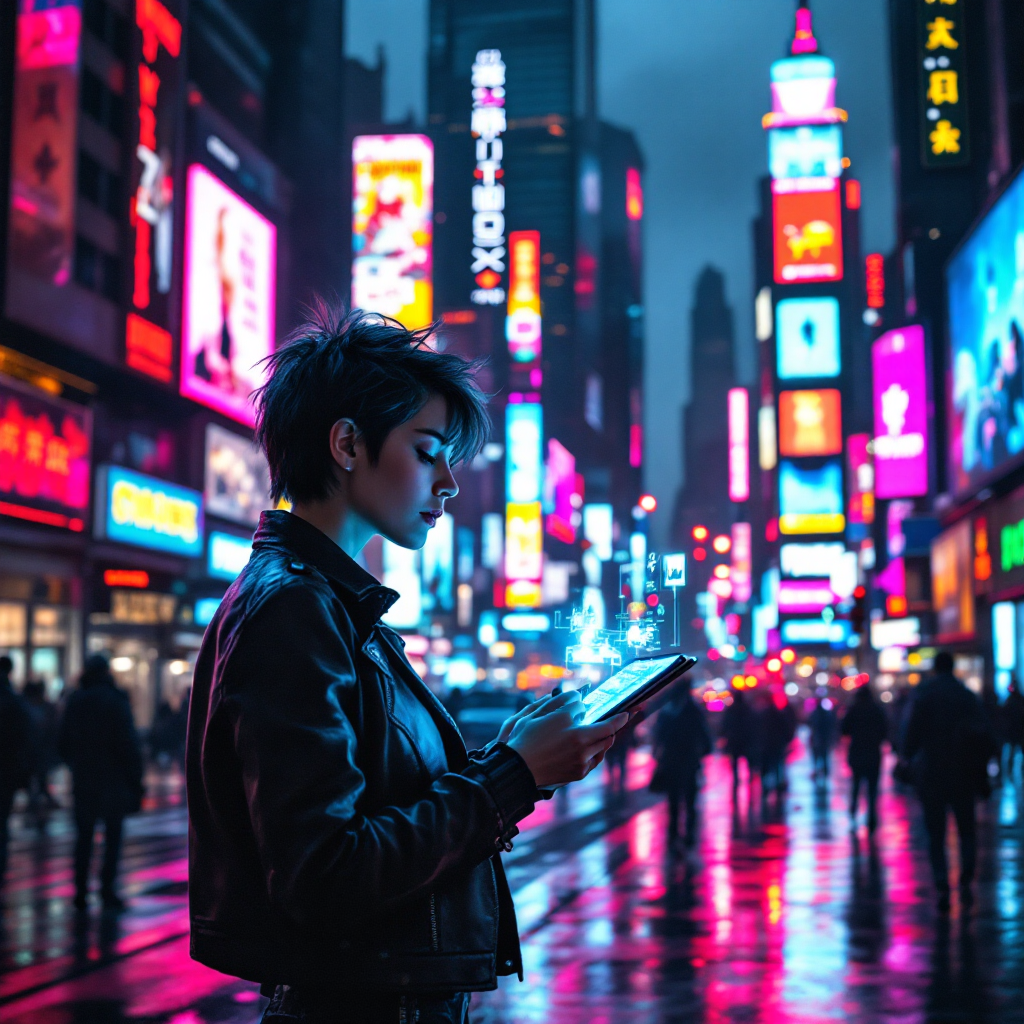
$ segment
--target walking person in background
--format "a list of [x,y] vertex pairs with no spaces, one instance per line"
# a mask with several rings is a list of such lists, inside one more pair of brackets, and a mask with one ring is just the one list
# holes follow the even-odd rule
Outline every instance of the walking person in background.
[[859,795],[863,783],[866,791],[868,834],[873,834],[877,826],[877,795],[881,761],[881,747],[888,735],[888,722],[882,707],[875,699],[869,684],[865,683],[856,690],[852,705],[843,718],[842,733],[850,739],[847,757],[852,774],[850,809],[851,828],[856,829]]
[[73,906],[80,910],[87,908],[90,868],[97,820],[104,824],[104,853],[101,874],[101,896],[104,907],[109,910],[121,910],[125,905],[117,893],[116,881],[124,817],[140,809],[143,786],[143,758],[127,695],[116,687],[106,658],[97,654],[88,658],[78,688],[68,699],[60,729],[59,750],[72,773],[76,838],[74,856],[76,893]]
[[0,891],[3,887],[6,871],[9,835],[8,824],[15,794],[28,784],[31,772],[32,740],[32,722],[24,699],[12,689],[10,677],[13,667],[13,661],[7,654],[0,657]]
[[613,744],[606,755],[606,768],[608,785],[612,794],[624,794],[627,789],[627,767],[628,755],[635,742],[635,729],[640,722],[633,720],[617,733]]
[[49,790],[49,774],[60,763],[57,747],[59,725],[57,709],[45,696],[45,683],[41,680],[30,680],[24,687],[24,698],[33,724],[32,765],[32,774],[29,787],[30,810],[35,814],[40,825],[45,819],[45,812],[61,806]]
[[670,703],[659,712],[655,727],[653,752],[657,765],[656,770],[668,799],[667,849],[674,850],[678,844],[680,803],[685,804],[686,812],[685,847],[690,848],[696,842],[698,778],[703,758],[712,751],[712,742],[704,711],[693,699],[685,679],[676,688]]
[[908,721],[903,754],[913,765],[929,841],[929,853],[940,912],[947,913],[950,903],[950,889],[945,844],[948,811],[952,810],[958,831],[960,854],[960,889],[962,904],[969,905],[973,900],[972,886],[976,864],[975,796],[988,788],[987,764],[991,746],[991,734],[979,701],[953,673],[953,655],[944,651],[937,654],[934,661],[934,675],[921,684],[914,698]]
[[741,758],[747,760],[748,778],[752,784],[757,761],[752,752],[755,735],[755,713],[744,690],[737,690],[733,695],[733,703],[727,706],[723,714],[722,733],[725,743],[725,750],[732,762],[734,795],[739,785],[739,762]]
[[762,801],[766,803],[770,791],[774,790],[778,807],[784,795],[787,785],[785,762],[788,747],[795,734],[796,724],[795,716],[784,695],[781,691],[768,696],[759,715],[759,726],[762,748]]
[[[1002,724],[1002,738],[1005,746],[1009,748],[1006,769],[1007,778],[1013,779],[1016,754],[1020,750],[1024,756],[1024,699],[1016,681],[1012,680],[1009,685],[1009,691],[1001,710]],[[1024,773],[1024,763],[1022,763],[1022,773]]]
[[812,761],[812,776],[815,781],[827,782],[830,772],[830,757],[836,734],[836,721],[831,700],[827,698],[818,698],[808,720]]

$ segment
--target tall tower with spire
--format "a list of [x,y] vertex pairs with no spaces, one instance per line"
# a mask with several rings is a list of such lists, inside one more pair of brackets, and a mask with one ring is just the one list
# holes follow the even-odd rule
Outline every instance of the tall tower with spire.
[[[740,516],[753,522],[755,582],[751,613],[753,649],[758,653],[790,647],[817,653],[846,652],[857,644],[843,615],[861,544],[867,540],[872,510],[870,466],[863,466],[871,408],[859,235],[860,184],[851,174],[842,139],[848,113],[837,105],[835,63],[820,51],[807,0],[799,0],[789,53],[770,67],[771,110],[761,120],[767,136],[769,175],[761,181],[761,213],[754,226],[756,279],[755,309],[760,373],[750,403],[752,411],[752,478],[761,482]],[[766,571],[768,583],[758,585]]]

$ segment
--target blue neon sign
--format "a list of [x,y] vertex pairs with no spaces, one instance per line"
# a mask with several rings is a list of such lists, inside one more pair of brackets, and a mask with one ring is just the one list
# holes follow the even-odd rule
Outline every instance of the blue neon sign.
[[209,537],[207,566],[209,576],[229,580],[234,580],[247,563],[251,554],[253,544],[252,539],[212,530]]
[[123,543],[193,557],[201,555],[203,543],[203,499],[199,492],[116,466],[107,466],[100,469],[98,494],[102,496],[103,510],[97,517],[97,529],[101,536]]

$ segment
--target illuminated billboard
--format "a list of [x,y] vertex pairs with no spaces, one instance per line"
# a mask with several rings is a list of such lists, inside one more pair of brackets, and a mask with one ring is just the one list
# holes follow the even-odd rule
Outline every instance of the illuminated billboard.
[[[851,526],[857,525],[864,527],[873,523],[875,516],[875,478],[872,456],[869,450],[869,436],[865,434],[851,434],[847,439],[848,492],[849,496],[848,521]],[[866,538],[868,531],[861,529],[857,537],[852,539],[862,540]]]
[[251,555],[253,544],[252,538],[244,538],[218,531],[212,531],[209,536],[208,545],[207,571],[210,577],[228,580],[234,580],[246,565]]
[[743,502],[749,498],[750,491],[749,472],[749,421],[748,394],[746,388],[731,388],[728,393],[729,493],[730,501]]
[[779,612],[785,614],[817,614],[836,603],[838,599],[827,579],[784,579],[779,582],[778,601]]
[[732,598],[738,602],[748,602],[752,595],[752,528],[750,523],[738,522],[731,526],[731,567],[730,580],[732,584]]
[[98,473],[96,527],[97,536],[132,545],[164,551],[183,556],[200,556],[203,545],[203,512],[202,495],[192,490],[116,466],[104,466]]
[[455,525],[451,515],[446,513],[436,521],[436,525],[429,531],[424,546],[421,550],[422,598],[422,611],[452,611],[454,607],[454,570]]
[[91,412],[86,408],[49,396],[9,378],[0,376],[0,515],[82,532],[89,501],[91,429]]
[[951,349],[949,365],[952,369],[949,421],[950,483],[955,493],[980,485],[991,473],[1018,459],[1024,450],[1024,248],[1021,243],[1021,226],[1024,222],[1024,175],[1018,175],[947,264],[948,326]]
[[931,564],[933,608],[936,615],[937,640],[940,644],[973,637],[975,632],[975,614],[973,580],[973,535],[971,519],[965,518],[936,537],[931,544]]
[[769,169],[772,178],[823,177],[839,178],[842,173],[842,134],[839,125],[803,125],[795,127],[769,129]]
[[784,179],[772,182],[773,203],[774,281],[783,284],[841,280],[843,273],[840,191],[836,179]]
[[506,499],[511,502],[527,502],[540,501],[542,497],[542,452],[543,418],[542,405],[534,402],[510,402],[506,407]]
[[204,488],[207,512],[241,524],[258,526],[261,511],[273,507],[269,498],[270,486],[269,468],[261,450],[248,438],[243,437],[212,422],[206,426]]
[[426,327],[433,319],[432,247],[433,233],[433,142],[423,134],[358,136],[353,140],[352,306],[392,317],[411,330]]
[[762,118],[764,127],[779,127],[788,125],[825,124],[835,123],[846,119],[845,113],[835,107],[836,80],[834,63],[829,59],[817,54],[782,59],[771,64],[772,113]]
[[60,287],[70,283],[75,239],[76,139],[79,84],[79,55],[82,21],[81,2],[50,3],[45,0],[24,0],[18,3],[13,90],[10,179],[9,266]]
[[188,169],[180,393],[243,423],[254,426],[254,412],[250,395],[263,382],[265,371],[261,361],[273,351],[275,333],[276,227],[201,165],[195,164]]
[[840,392],[833,388],[779,392],[779,450],[781,455],[802,457],[841,454],[843,449]]
[[505,564],[506,590],[506,604],[511,607],[537,607],[541,601],[541,584],[543,576],[543,532],[541,502],[509,502],[506,507]]
[[841,370],[840,339],[840,315],[838,299],[832,297],[783,299],[775,308],[777,350],[777,372],[780,379],[838,376]]
[[471,271],[475,285],[469,300],[478,305],[500,305],[505,299],[505,291],[502,285],[505,269],[505,185],[497,179],[503,176],[503,141],[500,136],[506,131],[505,91],[505,66],[499,49],[486,49],[477,52],[472,68],[472,110],[470,128],[475,144],[476,165],[472,190],[473,232]]
[[782,622],[780,629],[780,638],[782,643],[796,645],[807,643],[827,643],[834,646],[846,646],[851,638],[851,626],[848,620],[835,620],[827,622],[820,618],[792,619]]
[[542,333],[540,291],[540,235],[538,231],[517,231],[509,234],[510,269],[509,274],[508,309],[505,328],[510,357],[513,361],[521,363],[534,361],[540,359]]
[[845,545],[840,542],[821,542],[817,543],[787,543],[780,546],[780,566],[782,575],[788,577],[823,577],[830,576],[839,569],[846,551]]
[[912,497],[928,494],[928,397],[924,330],[919,324],[882,334],[872,345],[872,355],[875,435],[873,443],[875,492],[879,499]]
[[166,383],[173,378],[173,363],[171,294],[174,257],[174,182],[177,169],[176,146],[179,129],[182,30],[180,0],[140,0],[135,5],[135,59],[129,67],[129,108],[133,111],[129,219],[132,242],[131,298],[125,337],[125,361],[129,366]]
[[845,529],[842,468],[839,459],[832,459],[817,469],[805,468],[787,460],[779,461],[779,503],[780,509],[779,528],[781,533],[789,535],[827,533],[840,533]]
[[566,543],[574,543],[576,538],[576,528],[581,516],[575,504],[583,505],[577,490],[575,457],[557,439],[551,438],[548,442],[548,455],[545,471],[544,489],[545,493],[546,531],[552,536]]
[[964,166],[970,162],[967,84],[968,46],[966,38],[967,0],[943,0],[940,8],[936,11],[933,0],[914,0],[917,11],[917,64],[919,80],[919,128],[922,164],[927,168]]

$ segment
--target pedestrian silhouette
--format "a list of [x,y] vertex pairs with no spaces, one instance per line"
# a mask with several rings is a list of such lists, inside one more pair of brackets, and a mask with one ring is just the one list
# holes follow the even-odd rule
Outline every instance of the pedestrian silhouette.
[[1007,775],[1012,778],[1015,770],[1016,752],[1021,751],[1024,756],[1024,699],[1016,682],[1011,680],[1007,697],[1002,707],[1002,735],[1004,742],[1009,748],[1008,760],[1006,767]]
[[787,749],[795,734],[796,724],[795,716],[783,694],[777,692],[767,699],[759,715],[762,756],[762,800],[766,802],[770,792],[775,791],[777,802],[781,800],[787,786],[785,763]]
[[681,802],[685,805],[686,813],[685,846],[692,847],[696,841],[698,777],[702,760],[712,750],[712,741],[703,709],[698,706],[690,694],[689,688],[685,684],[678,687],[669,704],[660,711],[654,730],[654,755],[657,762],[656,772],[668,797],[667,847],[671,850],[677,845],[679,834],[679,811]]
[[826,697],[816,700],[815,706],[808,718],[812,759],[812,777],[817,781],[827,781],[830,771],[830,754],[835,741],[836,721],[830,700],[825,705]]
[[107,660],[101,655],[93,655],[88,659],[77,690],[68,699],[60,730],[60,753],[72,772],[74,796],[74,811],[77,834],[75,848],[75,907],[82,910],[87,906],[90,867],[96,823],[102,820],[104,827],[104,854],[101,875],[101,897],[105,908],[119,910],[124,905],[117,892],[116,880],[124,817],[140,808],[142,794],[143,760],[127,695],[116,688]]
[[752,783],[756,766],[756,759],[753,755],[753,748],[755,737],[755,713],[748,700],[745,691],[739,690],[733,694],[733,702],[723,711],[722,734],[725,741],[725,750],[732,762],[733,776],[733,792],[737,790],[739,783],[739,762],[741,758],[747,761],[748,777]]
[[32,764],[32,724],[28,709],[22,696],[15,692],[11,684],[10,675],[13,669],[13,661],[7,654],[0,657],[0,888],[2,890],[6,873],[9,832],[9,820],[15,795],[18,790],[28,785]]
[[873,834],[877,826],[877,795],[881,761],[881,746],[888,734],[888,721],[881,706],[875,699],[869,684],[865,684],[856,689],[853,701],[842,722],[842,734],[851,738],[847,755],[852,775],[850,806],[851,827],[855,827],[858,807],[859,794],[863,784],[866,792],[868,831]]
[[929,854],[940,911],[948,912],[950,891],[945,844],[948,811],[954,814],[959,838],[961,899],[965,905],[973,901],[972,886],[976,863],[975,797],[988,791],[987,762],[993,746],[991,732],[979,701],[953,673],[953,657],[947,652],[939,652],[934,659],[934,675],[921,684],[911,707],[904,745],[904,756],[911,761],[922,805],[929,844]]
[[29,808],[41,822],[46,811],[56,809],[60,805],[49,790],[49,774],[59,764],[59,754],[57,748],[59,724],[56,706],[46,699],[45,684],[42,680],[30,680],[25,685],[23,694],[32,723],[31,776],[29,786]]

